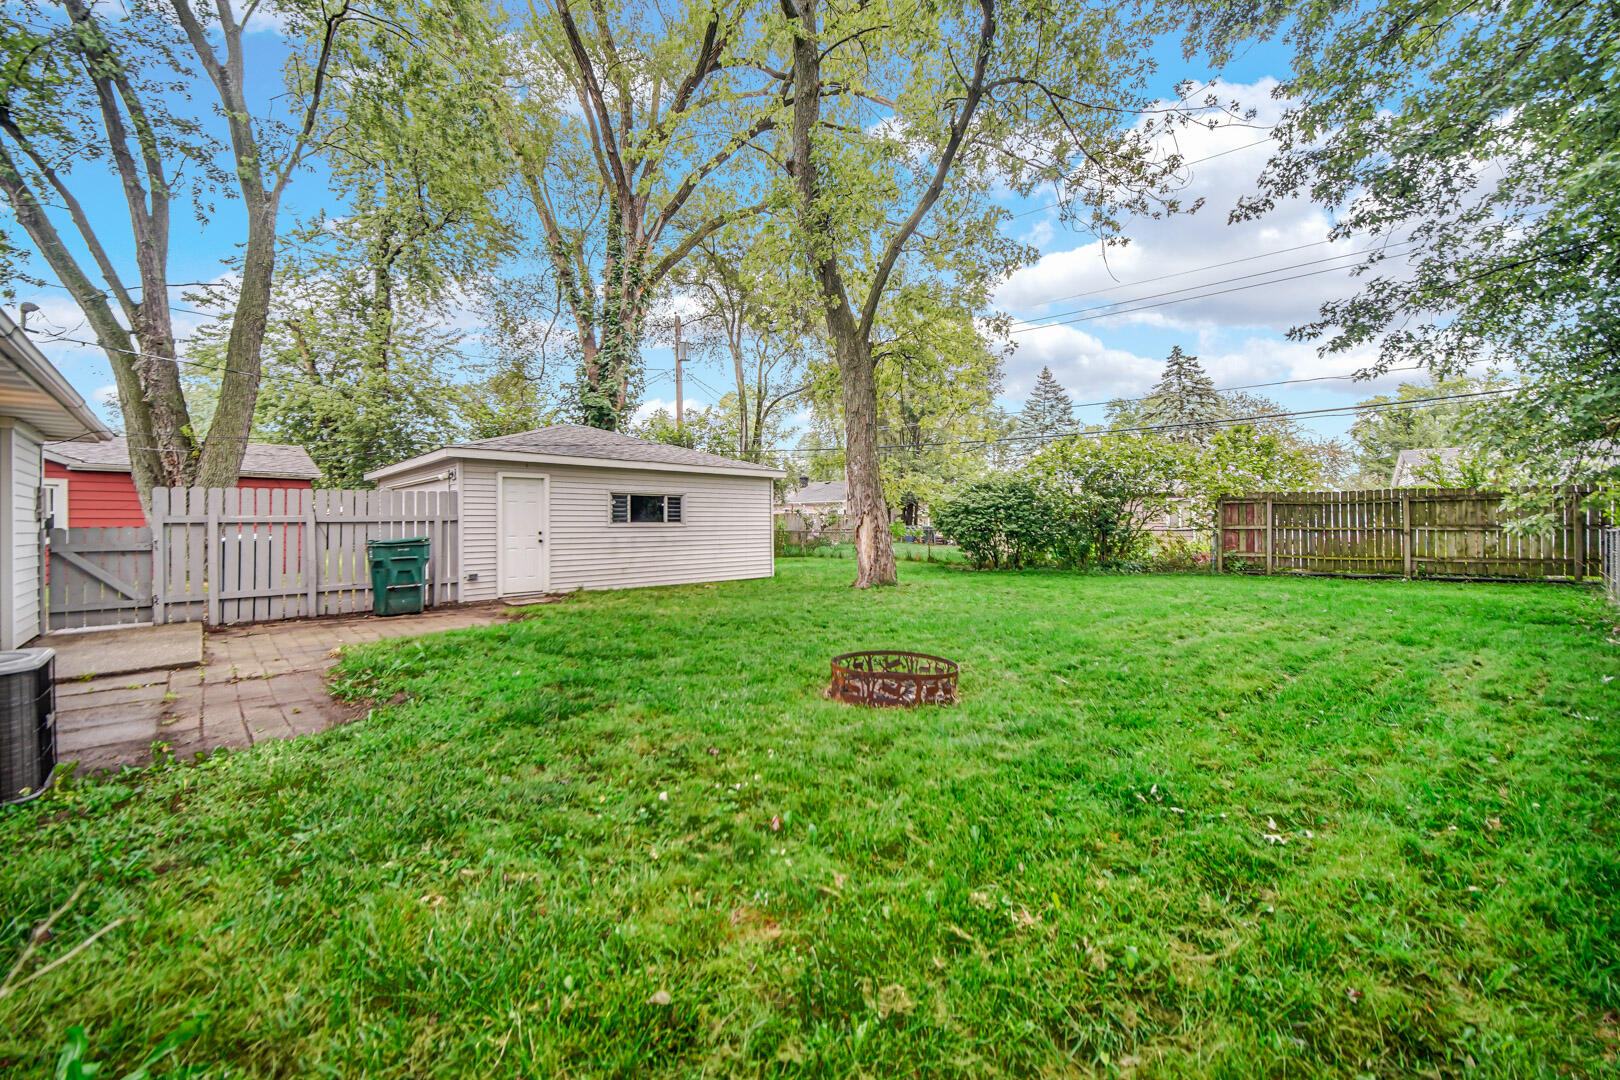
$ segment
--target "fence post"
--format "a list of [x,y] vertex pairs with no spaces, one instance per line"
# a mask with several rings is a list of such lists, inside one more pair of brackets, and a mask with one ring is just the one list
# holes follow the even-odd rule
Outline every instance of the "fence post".
[[314,617],[318,614],[319,578],[319,564],[316,541],[317,521],[315,505],[316,493],[313,488],[300,492],[304,512],[301,527],[303,534],[303,553],[308,606],[305,612],[305,617]]
[[162,487],[152,489],[150,495],[151,507],[150,518],[153,577],[152,619],[153,625],[163,625],[166,621],[164,601],[167,589],[167,546],[164,541],[165,528],[164,524],[169,500],[169,489]]
[[1403,562],[1403,577],[1408,580],[1412,579],[1415,563],[1413,544],[1413,536],[1411,524],[1411,499],[1409,493],[1402,492],[1401,501],[1401,531]]
[[1265,522],[1265,573],[1270,576],[1273,572],[1274,560],[1274,504],[1272,499],[1268,497],[1264,502]]
[[1224,573],[1224,513],[1225,499],[1218,499],[1216,504],[1215,537],[1215,548],[1213,562],[1215,573]]
[[205,525],[207,602],[205,606],[205,620],[214,625],[222,625],[224,620],[224,608],[219,525],[223,509],[224,490],[219,488],[208,488],[205,493],[206,501]]
[[1571,489],[1572,507],[1572,518],[1574,566],[1573,580],[1577,582],[1583,580],[1587,551],[1588,513],[1577,489]]

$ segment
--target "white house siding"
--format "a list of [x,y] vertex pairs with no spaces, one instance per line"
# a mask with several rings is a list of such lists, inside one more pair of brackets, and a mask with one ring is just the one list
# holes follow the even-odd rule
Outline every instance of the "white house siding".
[[[463,600],[491,599],[499,595],[497,474],[547,475],[549,512],[546,541],[551,590],[621,588],[764,577],[774,574],[773,547],[772,478],[603,467],[461,460],[455,462],[461,516]],[[682,494],[683,525],[612,525],[609,520],[613,492]],[[389,488],[413,482],[409,476],[387,481]]]
[[42,441],[29,430],[0,418],[0,528],[0,577],[6,586],[0,592],[0,649],[14,649],[41,633],[41,545],[37,506],[38,494],[43,478]]

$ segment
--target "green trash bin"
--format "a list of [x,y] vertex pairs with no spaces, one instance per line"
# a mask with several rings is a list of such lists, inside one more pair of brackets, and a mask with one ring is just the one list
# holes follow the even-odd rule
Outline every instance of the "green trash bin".
[[430,551],[429,537],[368,541],[367,548],[373,591],[373,609],[375,614],[385,616],[422,612],[424,607],[426,590],[426,568]]

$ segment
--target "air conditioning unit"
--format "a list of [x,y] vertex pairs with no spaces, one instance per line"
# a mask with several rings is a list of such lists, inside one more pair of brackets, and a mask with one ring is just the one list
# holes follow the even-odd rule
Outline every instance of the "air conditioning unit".
[[18,802],[39,795],[50,780],[56,764],[56,745],[54,683],[54,650],[47,648],[0,651],[0,802]]

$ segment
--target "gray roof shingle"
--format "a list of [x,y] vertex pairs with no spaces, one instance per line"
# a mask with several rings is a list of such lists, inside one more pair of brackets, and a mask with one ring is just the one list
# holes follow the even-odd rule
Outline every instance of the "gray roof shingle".
[[834,503],[844,503],[847,499],[847,481],[812,482],[787,495],[783,501],[788,505],[808,505]]
[[781,471],[773,467],[580,425],[555,425],[550,427],[449,446],[445,450],[468,449],[544,454],[570,457],[649,462],[677,466],[754,471],[774,475]]
[[[322,474],[306,450],[296,445],[251,443],[246,447],[240,475],[248,477],[318,480]],[[45,452],[71,467],[76,464],[99,469],[128,470],[131,466],[127,437],[118,437],[109,441],[96,443],[75,441],[49,442],[44,445]]]

